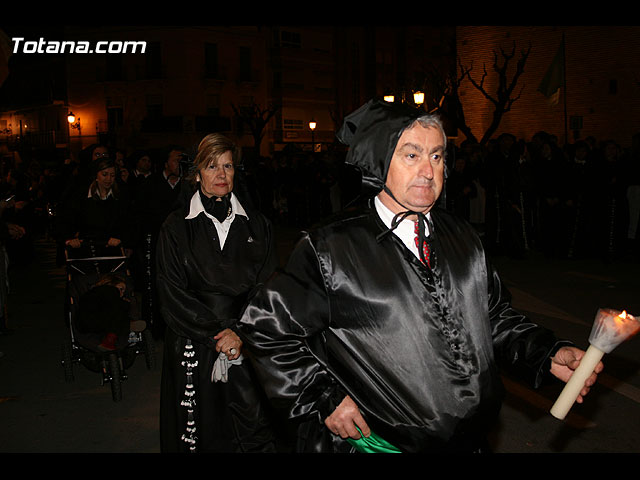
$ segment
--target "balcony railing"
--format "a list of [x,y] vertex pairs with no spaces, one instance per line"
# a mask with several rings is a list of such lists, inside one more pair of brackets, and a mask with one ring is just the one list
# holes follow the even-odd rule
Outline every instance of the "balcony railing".
[[23,132],[23,136],[13,133],[0,133],[0,143],[6,143],[10,145],[15,145],[19,143],[26,145],[32,148],[55,148],[57,145],[69,143],[69,133],[63,130],[48,130],[46,131],[33,131]]

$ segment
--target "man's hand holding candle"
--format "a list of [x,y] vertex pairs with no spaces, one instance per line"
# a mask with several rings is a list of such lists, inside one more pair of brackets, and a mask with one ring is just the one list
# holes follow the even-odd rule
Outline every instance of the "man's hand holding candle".
[[[553,416],[559,419],[564,419],[574,402],[582,402],[582,397],[595,380],[594,373],[599,373],[602,369],[600,360],[605,353],[609,353],[621,343],[636,334],[640,329],[640,323],[636,318],[625,311],[619,312],[612,309],[598,309],[589,339],[590,344],[586,352],[583,352],[575,369],[568,377],[567,383],[550,411]],[[576,363],[568,357],[562,358],[567,353],[563,353],[558,362],[570,368]],[[559,370],[564,376],[568,373],[565,368]],[[552,360],[552,372],[555,367]]]
[[[550,372],[556,377],[566,383],[579,365],[581,360],[586,352],[576,347],[563,347],[557,351],[555,355],[551,360],[551,365]],[[576,399],[577,403],[583,403],[583,397],[586,396],[590,389],[595,383],[598,375],[603,370],[604,366],[602,362],[599,362],[594,369],[593,373],[586,379],[578,397]]]

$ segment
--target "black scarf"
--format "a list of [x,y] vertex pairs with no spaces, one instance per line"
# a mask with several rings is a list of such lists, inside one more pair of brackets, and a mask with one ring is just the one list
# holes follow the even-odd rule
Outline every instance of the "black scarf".
[[231,209],[230,194],[220,197],[215,196],[207,197],[200,188],[199,193],[201,201],[206,212],[213,216],[222,223],[231,213]]

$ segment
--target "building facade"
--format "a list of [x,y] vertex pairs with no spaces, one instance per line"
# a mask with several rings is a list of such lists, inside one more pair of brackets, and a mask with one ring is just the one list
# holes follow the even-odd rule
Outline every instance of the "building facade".
[[[396,101],[409,101],[415,90],[426,92],[426,110],[433,110],[444,93],[443,79],[460,65],[472,68],[470,74],[479,82],[486,65],[485,89],[491,94],[497,82],[492,67],[495,52],[514,50],[513,65],[523,49],[530,49],[525,68],[512,95],[519,96],[502,118],[494,137],[505,131],[527,140],[538,131],[546,131],[570,142],[592,135],[599,139],[612,138],[627,147],[640,128],[637,112],[640,105],[640,73],[632,60],[640,50],[640,27],[462,26],[408,26],[403,28],[379,26],[107,26],[99,28],[62,27],[52,33],[78,47],[83,41],[93,47],[104,41],[108,53],[52,52],[29,56],[21,52],[10,60],[21,75],[12,72],[0,89],[0,143],[12,148],[19,144],[74,153],[99,142],[130,151],[180,144],[193,150],[204,135],[217,130],[234,137],[248,151],[252,151],[255,139],[247,124],[237,116],[237,108],[255,106],[265,112],[272,108],[277,112],[265,124],[258,154],[266,157],[291,145],[307,151],[329,149],[345,116],[373,97],[394,93]],[[478,139],[490,125],[495,106],[466,79],[460,85],[459,96],[464,107],[466,121]],[[553,105],[537,90],[564,37],[566,68],[566,95],[562,89],[559,103]],[[465,139],[451,120],[448,133],[458,144]],[[35,48],[38,38],[51,39],[34,28],[29,46]],[[66,121],[69,112],[76,116],[72,125]]]
[[[42,54],[34,65],[55,64],[56,68],[48,68],[49,84],[65,85],[54,92],[46,86],[47,95],[39,102],[33,102],[36,89],[30,89],[21,102],[12,96],[13,106],[1,105],[0,122],[6,123],[0,142],[28,141],[35,147],[55,147],[76,152],[94,143],[105,143],[130,151],[175,143],[193,149],[203,136],[214,130],[233,135],[246,150],[254,148],[254,138],[247,125],[239,119],[236,109],[253,105],[264,111],[272,108],[277,112],[265,125],[259,155],[268,156],[292,144],[303,150],[324,150],[331,145],[344,116],[375,96],[395,91],[398,96],[421,87],[420,75],[425,63],[451,54],[437,47],[441,42],[441,30],[424,27],[401,29],[390,27],[276,26],[233,26],[127,27],[106,26],[101,28],[65,27],[56,33],[76,48]],[[84,43],[94,50],[100,42],[107,53],[81,53],[79,46]],[[43,38],[35,32],[21,44]],[[75,117],[73,124],[67,124],[66,118],[71,111]],[[47,143],[35,140],[38,136],[49,139]],[[38,75],[23,75],[21,82]]]
[[[630,147],[633,135],[640,131],[640,71],[635,60],[640,54],[640,26],[465,26],[456,28],[457,55],[462,65],[474,67],[470,75],[480,82],[484,64],[487,68],[486,90],[493,94],[498,79],[492,69],[495,51],[500,58],[500,48],[510,54],[515,45],[513,66],[523,50],[531,49],[522,74],[512,96],[519,96],[508,113],[504,115],[494,137],[505,131],[528,141],[535,132],[544,131],[557,136],[561,144],[592,136],[599,140],[612,139],[623,147]],[[461,84],[460,94],[469,123],[476,137],[480,138],[489,126],[494,107],[468,80]],[[545,97],[538,89],[564,39],[566,91],[564,85],[555,104]]]

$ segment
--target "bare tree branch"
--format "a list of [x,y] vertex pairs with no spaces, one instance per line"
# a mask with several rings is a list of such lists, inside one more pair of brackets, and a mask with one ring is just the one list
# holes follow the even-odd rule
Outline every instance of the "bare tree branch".
[[235,104],[231,103],[233,109],[240,122],[248,126],[254,139],[254,144],[256,155],[259,155],[260,147],[262,141],[265,134],[265,129],[268,123],[271,119],[278,111],[280,107],[272,105],[262,108],[257,103],[253,102],[251,104],[238,107]]
[[485,144],[491,137],[495,133],[504,114],[510,111],[514,103],[521,97],[525,85],[522,85],[517,95],[514,96],[514,91],[522,74],[531,50],[531,45],[525,50],[521,50],[519,59],[516,63],[515,70],[510,80],[508,79],[509,68],[515,58],[516,46],[514,41],[513,46],[509,52],[501,47],[499,53],[493,50],[493,60],[492,69],[497,75],[497,85],[494,93],[489,93],[485,87],[485,82],[489,76],[486,64],[483,65],[483,72],[479,82],[470,75],[471,68],[467,70],[467,77],[471,83],[482,95],[486,99],[494,105],[494,109],[492,121],[490,125],[480,141],[481,144]]
[[[426,90],[430,96],[428,104],[435,105],[434,111],[440,110],[444,102],[447,108],[442,113],[448,115],[455,123],[456,128],[461,132],[471,141],[475,141],[485,145],[496,131],[504,114],[510,111],[514,103],[520,99],[525,85],[522,85],[515,94],[531,50],[531,45],[521,51],[513,70],[514,62],[516,58],[516,46],[515,41],[509,50],[502,48],[493,51],[493,60],[490,71],[484,63],[479,79],[472,76],[474,70],[473,61],[467,66],[458,58],[457,64],[449,73],[444,75],[434,67],[427,68],[424,75]],[[482,96],[493,105],[494,109],[491,122],[479,142],[466,121],[463,103],[459,95],[459,89],[466,78]],[[495,91],[489,91],[488,85],[491,72],[497,76]]]

